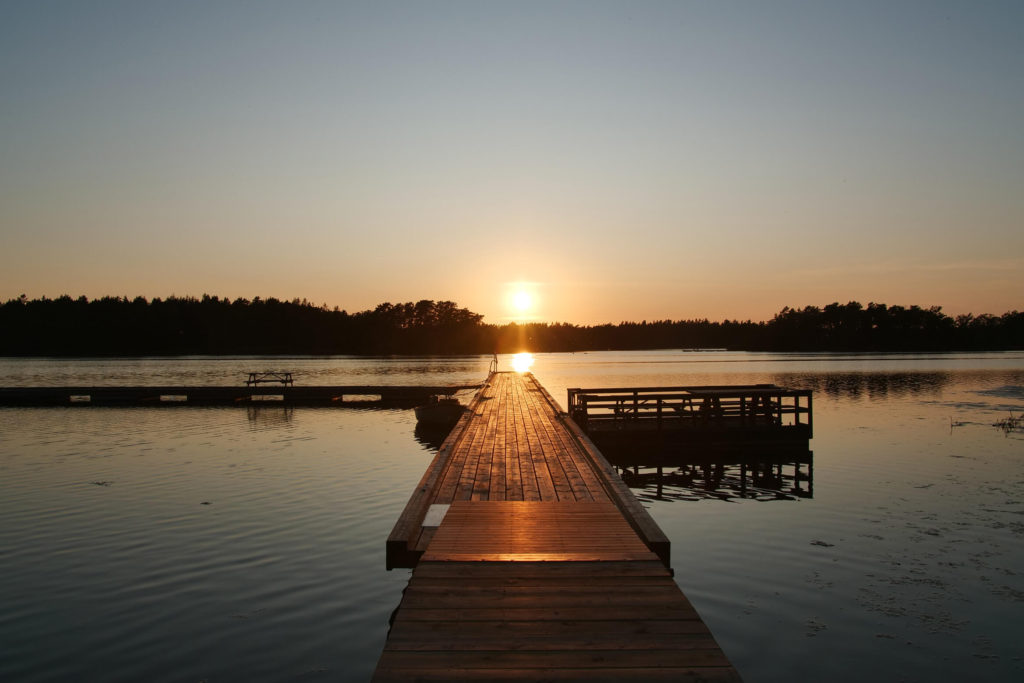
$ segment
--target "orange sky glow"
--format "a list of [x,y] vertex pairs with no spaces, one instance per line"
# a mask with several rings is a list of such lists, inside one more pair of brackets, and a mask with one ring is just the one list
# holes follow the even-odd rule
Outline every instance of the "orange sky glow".
[[452,300],[492,321],[561,321],[581,324],[664,319],[768,319],[782,308],[852,301],[943,307],[947,313],[1000,313],[1024,307],[1024,91],[1018,85],[1024,62],[1018,36],[1024,9],[1011,4],[851,3],[846,7],[760,3],[739,8],[721,3],[476,3],[333,4],[223,3],[17,5],[0,26],[0,84],[6,100],[0,123],[0,301],[19,296],[201,296],[301,298],[357,312],[387,301]]

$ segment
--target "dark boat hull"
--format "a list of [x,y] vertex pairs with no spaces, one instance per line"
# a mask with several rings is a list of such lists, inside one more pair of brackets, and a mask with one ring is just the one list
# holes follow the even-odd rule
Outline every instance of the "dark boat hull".
[[418,423],[426,425],[451,425],[458,421],[464,411],[464,407],[455,399],[443,400],[422,405],[415,408],[415,412]]

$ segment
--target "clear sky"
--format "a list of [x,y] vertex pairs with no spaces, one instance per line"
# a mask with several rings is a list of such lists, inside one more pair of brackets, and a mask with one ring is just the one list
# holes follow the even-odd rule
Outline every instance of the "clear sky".
[[[202,295],[300,298],[358,311],[385,301],[451,299],[497,323],[515,316],[582,323],[665,318],[766,319],[782,308],[852,301],[943,306],[948,314],[1024,310],[1024,2],[816,2],[442,2],[5,1],[0,17],[0,296]],[[517,313],[514,283],[528,283],[531,306]]]

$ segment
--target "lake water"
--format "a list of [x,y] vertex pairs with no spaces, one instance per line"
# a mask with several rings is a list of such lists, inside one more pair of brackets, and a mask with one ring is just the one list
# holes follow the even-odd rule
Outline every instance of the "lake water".
[[[409,570],[384,570],[384,539],[433,455],[436,446],[416,436],[413,411],[265,407],[253,408],[0,408],[0,681],[363,681],[373,672]],[[676,578],[746,681],[1024,680],[1024,431],[1005,432],[992,424],[1024,411],[1024,354],[838,355],[660,351],[538,355],[532,372],[560,402],[568,387],[771,383],[814,390],[813,480],[737,491],[730,479],[636,489],[671,541]],[[431,384],[481,381],[491,358],[339,358],[79,360],[0,359],[0,385],[237,384],[252,370],[291,370],[300,384]]]

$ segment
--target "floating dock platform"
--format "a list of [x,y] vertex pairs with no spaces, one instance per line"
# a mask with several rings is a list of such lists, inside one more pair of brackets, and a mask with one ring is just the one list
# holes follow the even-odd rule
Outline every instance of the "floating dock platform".
[[373,678],[377,681],[559,680],[618,681],[678,680],[739,681],[739,676],[672,577],[668,539],[582,430],[568,418],[531,374],[492,373],[445,441],[412,495],[387,541],[387,567],[414,567]]
[[749,448],[765,455],[773,450],[785,452],[801,447],[806,449],[813,434],[812,391],[786,388],[770,384],[745,385],[672,387],[568,389],[568,412],[573,421],[607,454],[637,452],[646,456],[668,453],[707,453]]
[[410,407],[424,402],[432,395],[449,395],[461,390],[477,389],[480,385],[438,386],[305,386],[260,384],[245,386],[144,386],[8,387],[0,388],[0,406],[147,406],[154,407],[209,406],[247,406],[267,404],[317,406],[389,405]]

